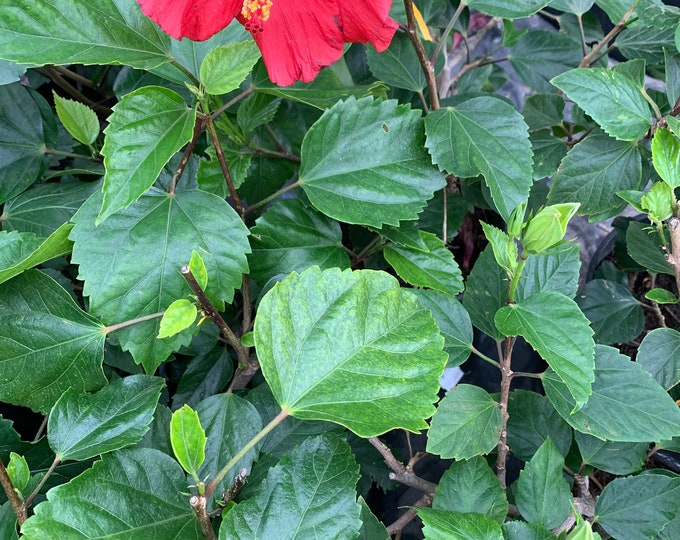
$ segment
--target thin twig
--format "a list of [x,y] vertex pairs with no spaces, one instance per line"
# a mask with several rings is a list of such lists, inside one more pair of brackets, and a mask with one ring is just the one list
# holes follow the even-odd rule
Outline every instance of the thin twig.
[[252,87],[249,87],[248,89],[236,96],[225,104],[217,109],[212,113],[210,114],[210,118],[213,120],[217,118],[221,114],[240,101],[254,92],[256,90]]
[[20,526],[27,520],[27,512],[19,495],[16,491],[4,464],[0,458],[0,483],[10,503],[14,513]]
[[217,158],[228,187],[229,191],[237,212],[243,221],[245,221],[245,213],[240,198],[237,193],[220,143],[218,135],[211,117],[207,116],[206,119],[206,126],[212,140],[216,153]]
[[502,420],[501,431],[498,446],[497,462],[496,469],[499,480],[503,489],[506,490],[506,465],[509,448],[507,441],[508,406],[511,382],[514,375],[511,368],[512,352],[516,338],[508,336],[505,340],[505,347],[501,365],[501,379],[500,406]]
[[417,516],[417,511],[415,507],[429,507],[433,501],[433,496],[429,494],[424,494],[419,500],[414,503],[412,508],[408,508],[399,518],[387,527],[388,534],[393,535],[400,531]]
[[434,495],[437,484],[428,481],[418,476],[396,459],[389,448],[377,437],[372,437],[368,439],[370,444],[374,446],[383,457],[385,461],[392,471],[389,475],[390,479],[397,481],[401,483],[420,490],[430,495]]
[[40,491],[48,479],[52,474],[56,468],[61,462],[61,457],[57,455],[48,469],[43,476],[40,481],[31,494],[27,497],[23,503],[23,508],[26,509],[30,506],[33,500],[37,495]]
[[207,499],[205,495],[195,495],[190,498],[190,504],[198,518],[203,536],[208,540],[218,540],[213,529],[211,520],[207,510]]
[[620,20],[612,29],[580,62],[579,67],[589,67],[593,58],[595,58],[599,52],[625,28],[627,22],[634,12],[639,0],[635,0],[633,3]]
[[421,41],[417,31],[417,25],[414,12],[412,0],[404,0],[404,4],[406,11],[408,26],[407,33],[414,47],[427,82],[428,90],[430,101],[430,109],[435,110],[439,109],[439,100],[435,75],[434,71],[434,67],[427,54]]
[[205,130],[205,123],[203,119],[197,117],[194,127],[194,130],[192,138],[185,148],[184,152],[179,164],[174,173],[167,191],[170,195],[174,193],[177,183],[181,177],[185,169],[197,141],[202,132]]
[[[652,308],[657,318],[660,327],[666,328],[667,327],[664,315],[663,314],[658,303],[654,301],[651,301]],[[651,276],[650,289],[653,289],[655,287],[657,274],[652,273]],[[644,306],[646,304],[640,304]]]
[[95,111],[107,116],[113,112],[112,109],[107,106],[98,103],[90,99],[78,90],[62,77],[62,75],[56,70],[54,66],[44,66],[35,70],[51,79],[54,83],[65,91],[72,97],[95,110]]
[[671,252],[667,256],[667,260],[674,268],[677,291],[680,293],[680,218],[673,216],[668,221],[668,228],[670,233],[671,243]]

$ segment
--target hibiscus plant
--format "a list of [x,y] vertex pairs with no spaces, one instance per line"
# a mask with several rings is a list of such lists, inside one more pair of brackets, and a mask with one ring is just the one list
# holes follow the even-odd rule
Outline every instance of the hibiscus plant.
[[[680,539],[680,304],[680,9],[656,0],[159,0],[0,0],[0,538],[5,539],[356,539]],[[598,249],[591,231],[612,230]]]

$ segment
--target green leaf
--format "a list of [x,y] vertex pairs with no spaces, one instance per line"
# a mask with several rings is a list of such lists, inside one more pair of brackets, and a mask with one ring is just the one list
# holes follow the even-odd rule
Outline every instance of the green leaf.
[[24,457],[11,451],[10,455],[10,459],[6,466],[6,470],[9,477],[15,490],[22,492],[24,491],[28,484],[30,479],[30,469]]
[[483,175],[499,213],[507,220],[514,208],[527,200],[532,182],[532,155],[526,124],[515,108],[502,100],[494,97],[478,97],[463,102],[455,108],[441,109],[428,115],[425,120],[427,138],[426,145],[432,155],[433,162],[446,172],[465,178]]
[[652,158],[654,167],[661,178],[670,186],[674,188],[680,186],[680,139],[669,130],[664,128],[659,128],[656,131],[652,140]]
[[242,102],[237,111],[237,122],[242,131],[246,133],[254,130],[258,127],[273,121],[278,111],[282,101],[281,98],[259,92],[256,92]]
[[[583,56],[580,44],[569,38],[553,31],[539,30],[525,33],[510,52],[509,57],[510,64],[524,82],[531,88],[539,92],[552,93],[554,89],[550,82],[552,78],[568,70],[578,66]],[[563,107],[564,101],[560,96],[554,96],[551,100]],[[551,127],[562,122],[562,110],[553,112],[559,112],[560,120],[545,127]],[[527,122],[534,130],[536,128],[527,118]]]
[[[511,276],[517,267],[518,250],[514,238],[510,237],[510,233],[506,233],[494,226],[481,221],[482,228],[485,236],[492,248],[497,263]],[[516,218],[520,226],[522,217]],[[520,205],[519,209],[525,209],[525,205]],[[511,218],[510,222],[516,221]]]
[[591,435],[576,431],[574,434],[583,463],[587,464],[609,473],[617,475],[625,475],[638,472],[642,469],[647,456],[648,443],[636,443],[604,441]]
[[[56,137],[51,137],[46,129],[45,121],[41,113],[41,105],[47,103],[40,95],[19,83],[0,86],[0,178],[0,202],[4,202],[19,194],[27,188],[36,180],[44,165],[44,152],[47,145],[55,145]],[[6,34],[0,30],[0,44]],[[0,19],[0,29],[4,25],[5,17]]]
[[395,278],[384,273],[367,270],[357,271],[330,269],[322,272],[317,266],[300,273],[293,273],[276,285],[261,300],[254,327],[256,347],[264,376],[282,409],[301,419],[329,420],[347,427],[362,437],[376,436],[392,429],[401,428],[415,432],[428,426],[424,420],[432,415],[446,356],[442,349],[444,341],[431,315],[409,291],[400,288]]
[[465,384],[459,384],[449,391],[439,404],[437,411],[432,419],[430,429],[428,433],[427,451],[439,455],[443,458],[468,459],[475,456],[489,453],[497,445],[500,436],[502,420],[499,406],[485,390],[479,387]]
[[676,201],[673,188],[665,182],[653,182],[647,192],[640,199],[640,203],[644,211],[652,223],[665,221],[673,215],[675,209]]
[[507,424],[508,442],[514,456],[524,461],[529,461],[546,439],[550,438],[563,457],[568,454],[572,441],[572,430],[562,417],[556,411],[548,399],[538,393],[515,389],[510,394],[508,406],[509,419]]
[[596,347],[595,370],[595,380],[589,400],[579,411],[572,412],[575,404],[566,387],[551,369],[547,370],[542,378],[546,395],[560,415],[576,430],[587,433],[604,440],[619,442],[645,442],[667,440],[677,435],[680,429],[680,410],[672,399],[658,383],[641,367],[611,347],[599,345]]
[[94,111],[84,104],[73,100],[69,100],[61,97],[53,91],[53,95],[56,111],[59,118],[66,129],[76,140],[86,145],[90,145],[97,139],[100,129],[98,117]]
[[[560,95],[549,93],[539,93],[527,97],[522,112],[525,121],[531,131],[550,129],[561,124],[564,118],[564,111],[565,105],[564,98]],[[555,35],[560,36],[552,32],[548,32],[551,36]],[[552,91],[552,85],[549,90]]]
[[173,398],[173,407],[177,408],[181,405],[187,404],[193,407],[205,398],[216,394],[225,388],[232,376],[234,371],[232,358],[221,343],[211,349],[201,353],[190,360],[180,380]]
[[515,296],[517,300],[521,301],[536,293],[543,291],[553,291],[572,298],[576,295],[581,264],[578,244],[570,244],[556,247],[541,254],[532,255],[528,257],[516,290]]
[[105,141],[102,152],[106,169],[103,188],[104,198],[96,224],[100,224],[108,217],[139,199],[154,183],[164,166],[182,146],[191,140],[196,119],[196,110],[188,108],[182,97],[173,91],[165,88],[152,86],[141,88],[125,96],[113,108],[114,112],[108,118],[109,125],[105,130]]
[[501,0],[472,0],[467,4],[469,7],[491,16],[512,19],[526,17],[535,13],[550,3],[550,0],[516,0],[512,2],[508,2]]
[[[626,28],[617,36],[616,45],[622,55],[628,58],[643,58],[649,65],[660,64],[664,61],[664,49],[670,50],[673,48],[674,34],[675,29],[673,25],[664,27],[657,23],[652,25],[643,25],[639,24],[630,26]],[[648,9],[647,5],[644,9],[640,9],[637,13],[644,13]],[[670,23],[673,19],[666,16],[665,21]]]
[[48,500],[37,505],[34,514],[22,527],[23,538],[27,540],[51,540],[55,538],[67,538],[71,540],[111,538],[158,538],[177,540],[198,540],[203,538],[196,515],[189,505],[185,493],[187,486],[185,474],[171,457],[155,449],[133,448],[105,455],[89,469],[68,483],[54,488],[48,492]]
[[[259,433],[262,427],[260,416],[254,406],[244,399],[233,394],[218,394],[201,401],[195,408],[208,440],[205,449],[205,460],[197,473],[200,479],[209,478],[214,478],[221,469],[252,439]],[[233,466],[221,482],[216,486],[214,496],[218,499],[224,491],[228,490],[234,478],[243,467],[250,471],[253,462],[257,457],[256,449],[251,449]]]
[[667,50],[664,50],[665,58],[666,86],[666,93],[669,104],[672,108],[680,97],[680,54],[673,54]]
[[13,422],[0,416],[0,458],[4,463],[9,459],[9,455],[13,451],[23,452],[22,444],[23,445],[19,434],[13,427]]
[[627,76],[605,68],[577,68],[559,75],[551,80],[552,84],[561,90],[600,125],[605,132],[619,140],[634,141],[641,139],[651,127],[651,114],[648,105],[639,88]]
[[207,441],[206,435],[202,427],[198,414],[187,405],[185,405],[173,413],[170,425],[170,438],[174,454],[180,464],[184,470],[195,477],[197,472],[205,460],[205,449]]
[[238,88],[250,73],[253,67],[261,55],[259,50],[254,41],[243,41],[214,48],[207,54],[200,67],[200,81],[204,85],[206,93],[216,95],[225,94]]
[[7,231],[15,230],[23,232],[31,232],[40,237],[48,237],[62,225],[67,222],[87,198],[100,187],[98,183],[71,182],[63,184],[50,183],[33,186],[18,196],[5,203],[2,215],[2,228]]
[[496,475],[483,457],[477,456],[467,460],[454,462],[444,474],[439,482],[431,508],[463,513],[477,513],[482,514],[502,524],[506,517],[508,509],[508,503],[504,492]]
[[659,304],[675,304],[679,301],[677,297],[671,292],[666,289],[660,288],[653,288],[645,293],[645,298]]
[[274,538],[278,540],[320,538],[354,538],[359,532],[361,507],[356,501],[355,485],[359,477],[359,469],[348,445],[336,435],[327,434],[308,439],[290,453],[282,458],[277,465],[269,470],[267,476],[254,496],[232,508],[224,517],[219,534],[220,540],[253,540],[263,538]]
[[256,226],[251,229],[251,239],[252,253],[249,257],[252,278],[262,286],[275,276],[305,269],[316,264],[322,268],[349,268],[349,258],[342,246],[342,232],[338,222],[323,215],[308,207],[299,199],[278,200],[260,217],[256,220]]
[[198,315],[198,311],[195,304],[187,299],[178,299],[170,304],[161,318],[159,330],[157,337],[159,339],[170,337],[175,335],[193,325]]
[[636,338],[643,331],[644,321],[644,314],[638,300],[633,296],[628,288],[620,284],[602,279],[597,279],[588,282],[577,298],[577,302],[583,313],[590,321],[591,327],[595,333],[594,338],[596,342],[607,345],[615,343],[624,343]]
[[[71,234],[74,244],[72,261],[80,265],[79,274],[85,283],[84,294],[90,298],[90,311],[109,325],[162,311],[175,299],[184,297],[191,292],[180,271],[189,259],[193,250],[200,249],[211,279],[205,294],[218,308],[233,299],[235,288],[240,287],[243,273],[248,273],[246,254],[250,249],[247,240],[247,230],[234,210],[222,199],[204,192],[192,190],[180,191],[173,196],[154,188],[128,209],[118,212],[96,228],[95,222],[101,203],[101,194],[96,194],[85,203],[74,217],[75,226]],[[186,331],[171,338],[156,340],[161,320],[154,319],[115,331],[124,350],[130,350],[137,362],[143,364],[146,372],[151,373],[174,351],[189,342],[190,332]]]
[[487,246],[479,256],[468,278],[466,290],[463,299],[463,305],[469,314],[473,325],[495,340],[502,340],[503,336],[496,327],[494,320],[495,313],[506,304],[508,293],[507,276],[505,271],[497,264],[491,247]]
[[103,0],[94,6],[87,0],[36,0],[12,0],[4,2],[2,6],[3,16],[0,20],[0,49],[3,58],[19,63],[68,65],[76,63],[89,64],[124,64],[143,69],[153,68],[169,61],[171,39],[147,17],[143,15],[136,0]]
[[508,336],[520,335],[524,337],[565,383],[579,408],[587,401],[591,391],[591,384],[594,380],[593,369],[594,344],[592,336],[593,332],[589,326],[588,321],[581,312],[576,303],[565,295],[549,291],[543,291],[535,294],[516,304],[505,306],[496,313],[495,323],[499,330]]
[[421,507],[417,509],[418,515],[423,523],[423,532],[426,540],[503,540],[503,535],[499,524],[493,520],[479,513],[460,513]]
[[628,254],[639,264],[653,273],[660,273],[674,275],[674,269],[665,258],[661,245],[661,240],[657,232],[649,227],[649,224],[645,224],[635,221],[631,221],[626,231],[626,245]]
[[115,380],[94,394],[80,393],[72,389],[67,390],[55,404],[49,416],[47,435],[51,449],[63,460],[84,460],[137,443],[147,431],[153,417],[164,382],[162,378],[143,375],[134,375]]
[[519,511],[527,521],[538,523],[549,529],[555,528],[566,520],[570,513],[572,496],[569,486],[563,476],[564,457],[549,437],[539,448],[535,454],[520,473],[519,478],[516,483],[515,502]]
[[663,387],[668,390],[680,382],[680,332],[671,328],[656,328],[646,335],[639,346],[636,361],[641,367],[651,374],[654,379]]
[[537,524],[520,521],[511,521],[503,524],[504,540],[554,540],[558,538],[542,526]]
[[424,147],[423,121],[420,112],[393,100],[377,101],[370,98],[359,99],[351,98],[328,109],[304,136],[301,153],[300,183],[314,207],[332,218],[349,223],[368,225],[380,228],[383,224],[398,225],[398,221],[415,219],[433,193],[445,185],[444,176],[433,167]]
[[444,338],[444,350],[449,355],[447,367],[453,367],[462,364],[470,355],[473,338],[473,330],[469,315],[463,306],[454,296],[435,291],[418,289],[413,290],[423,306],[431,312]]
[[642,163],[637,146],[633,143],[617,140],[602,134],[591,134],[569,151],[563,160],[560,169],[554,176],[548,199],[549,204],[575,201],[581,203],[579,213],[589,215],[592,221],[605,219],[617,215],[627,204],[615,194],[619,191],[641,189]]
[[455,295],[462,291],[464,287],[461,271],[452,254],[441,240],[434,234],[421,231],[420,236],[423,242],[427,247],[427,251],[405,247],[394,244],[386,246],[383,252],[386,260],[394,269],[399,277],[411,285],[433,289],[446,293]]
[[46,414],[63,393],[71,387],[78,392],[96,390],[106,383],[102,370],[103,353],[105,336],[101,324],[79,308],[68,293],[51,278],[37,270],[29,270],[0,286],[0,400],[9,403],[26,406]]
[[208,280],[208,276],[206,267],[204,262],[199,252],[192,250],[191,257],[189,263],[189,269],[191,273],[196,280],[200,287],[204,290],[207,288]]
[[530,140],[533,153],[533,174],[534,180],[539,180],[548,177],[553,177],[558,170],[561,163],[567,154],[567,145],[563,140],[548,133],[544,132],[530,133]]
[[552,0],[550,3],[550,7],[564,12],[580,15],[584,14],[590,10],[594,3],[594,0]]
[[615,537],[633,540],[641,540],[653,537],[663,529],[667,522],[673,519],[680,511],[680,479],[660,474],[645,474],[633,477],[615,479],[606,486],[596,503],[596,519],[607,532]]
[[372,512],[366,503],[363,497],[359,497],[358,501],[361,506],[361,513],[360,517],[362,524],[360,533],[356,540],[390,540],[391,538],[385,527]]
[[71,253],[72,243],[67,239],[73,225],[65,223],[48,238],[44,239],[38,238],[32,233],[0,232],[0,283],[3,283],[24,271],[56,257]]

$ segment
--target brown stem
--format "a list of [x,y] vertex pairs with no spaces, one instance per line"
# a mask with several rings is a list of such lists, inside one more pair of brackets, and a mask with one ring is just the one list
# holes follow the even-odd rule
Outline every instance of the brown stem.
[[674,268],[674,270],[677,290],[680,295],[680,218],[673,216],[668,221],[668,225],[671,241],[671,251],[667,256],[668,261]]
[[514,375],[511,368],[511,364],[512,352],[516,338],[508,336],[505,340],[505,348],[500,367],[501,371],[501,379],[500,406],[502,417],[501,431],[498,445],[497,466],[496,464],[497,475],[504,490],[506,489],[506,465],[509,448],[507,440],[508,406],[511,382]]
[[49,78],[72,97],[90,107],[100,113],[107,116],[112,113],[112,109],[104,105],[95,102],[83,94],[64,79],[54,66],[45,66],[42,68],[37,69],[37,71]]
[[377,437],[372,437],[368,439],[370,444],[374,446],[383,457],[388,466],[394,471],[389,474],[390,479],[394,480],[409,486],[420,490],[430,495],[434,495],[437,485],[419,477],[395,458],[390,449]]
[[203,495],[195,495],[190,498],[190,504],[197,516],[200,524],[203,535],[207,540],[218,540],[213,529],[211,520],[207,510],[207,498]]
[[430,109],[435,110],[439,109],[439,100],[435,75],[434,71],[434,67],[427,54],[421,41],[417,31],[417,25],[414,12],[412,0],[404,0],[404,4],[406,12],[408,25],[407,29],[407,33],[414,47],[423,71],[427,81],[428,90],[430,101]]
[[0,483],[10,503],[19,525],[20,526],[27,520],[27,512],[19,495],[16,491],[10,477],[2,460],[0,460]]
[[264,148],[257,146],[252,145],[248,147],[250,147],[255,154],[262,155],[268,157],[283,159],[291,161],[295,163],[301,163],[301,158],[298,156],[284,150],[282,151],[275,151]]
[[184,277],[197,298],[202,310],[217,326],[220,330],[222,334],[235,351],[237,355],[239,363],[245,365],[249,365],[250,361],[247,349],[241,344],[240,340],[234,333],[207,297],[205,293],[194,277],[188,265],[181,267],[181,273]]
[[213,122],[212,118],[208,116],[206,119],[206,126],[211,138],[216,151],[216,155],[233,201],[237,212],[243,221],[245,221],[245,213],[240,198],[237,193],[220,143],[218,135]]
[[[417,516],[417,510],[414,508],[409,508],[395,521],[387,527],[388,534],[393,535],[399,532]],[[433,498],[431,494],[426,494],[413,504],[413,507],[427,507],[431,505]]]
[[43,476],[40,481],[31,494],[27,497],[23,503],[23,508],[26,509],[29,507],[33,500],[37,495],[56,468],[61,462],[61,457],[57,455],[48,469]]
[[635,0],[633,3],[620,20],[612,29],[581,61],[578,67],[590,67],[591,62],[604,47],[625,28],[627,22],[634,12],[639,0]]
[[167,190],[168,194],[173,194],[177,183],[181,177],[190,158],[191,154],[200,135],[205,129],[205,121],[197,117],[194,127],[193,137],[192,138],[185,148],[183,155],[178,166],[173,175],[169,186]]
[[72,71],[64,66],[53,66],[54,70],[64,77],[69,78],[79,83],[84,86],[98,91],[104,98],[109,99],[116,98],[114,93],[101,88],[101,85],[96,84],[90,79]]
[[228,109],[255,91],[254,87],[249,87],[248,89],[236,96],[225,104],[210,114],[211,119],[215,119],[221,114]]

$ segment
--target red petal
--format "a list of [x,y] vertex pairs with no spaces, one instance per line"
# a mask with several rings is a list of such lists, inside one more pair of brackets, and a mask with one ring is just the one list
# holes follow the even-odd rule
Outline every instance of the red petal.
[[389,13],[392,0],[336,0],[340,8],[343,37],[345,42],[351,42],[372,43],[379,52],[384,51],[389,45],[398,27],[396,22],[389,18]]
[[158,24],[168,34],[177,40],[186,37],[195,41],[206,40],[219,31],[226,27],[240,10],[243,4],[242,0],[138,0],[143,12]]
[[[262,32],[254,32],[254,37],[260,49],[271,80],[275,83],[284,86],[292,84],[298,80],[310,82],[321,69],[328,66],[340,58],[343,52],[343,36],[340,26],[340,12],[336,0],[273,0],[269,18],[261,23]],[[239,22],[245,22],[239,14]]]

